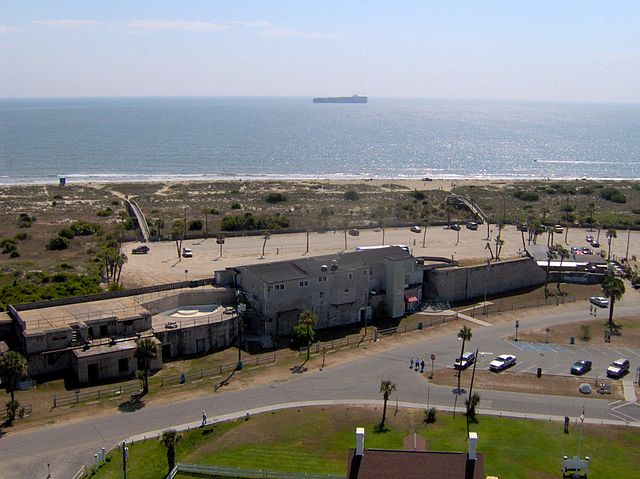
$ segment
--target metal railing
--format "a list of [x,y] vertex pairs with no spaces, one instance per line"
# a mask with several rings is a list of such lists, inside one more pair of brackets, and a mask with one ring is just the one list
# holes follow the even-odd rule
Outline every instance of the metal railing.
[[132,391],[140,392],[140,382],[137,380],[121,384],[117,388],[100,389],[82,392],[81,390],[76,390],[73,394],[65,395],[54,395],[52,399],[53,407],[57,407],[80,403],[93,400],[99,400],[105,398],[110,398],[117,397]]
[[[218,377],[225,373],[231,372],[237,369],[238,363],[234,362],[224,363],[214,367],[191,370],[161,377],[160,382],[161,386],[168,384],[173,384],[195,379],[201,379]],[[267,364],[272,364],[276,362],[276,353],[270,353],[257,356],[243,358],[242,362],[244,366],[257,366]]]
[[587,298],[567,297],[556,296],[554,299],[549,299],[546,301],[539,301],[516,304],[503,305],[499,304],[492,304],[488,305],[474,306],[470,309],[466,309],[464,313],[471,317],[482,316],[487,316],[493,314],[499,314],[507,312],[513,312],[519,310],[534,308],[538,308],[544,306],[557,306],[576,302],[578,301],[587,300]]
[[241,479],[345,479],[345,476],[341,476],[326,474],[316,474],[300,472],[281,472],[265,470],[256,470],[227,467],[178,463],[165,478],[168,479],[174,479],[180,473],[193,474],[201,477],[224,478],[222,477]]

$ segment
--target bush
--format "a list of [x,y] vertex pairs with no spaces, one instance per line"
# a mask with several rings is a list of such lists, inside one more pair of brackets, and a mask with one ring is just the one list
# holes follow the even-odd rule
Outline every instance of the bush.
[[94,234],[98,234],[101,230],[101,226],[97,224],[81,221],[77,221],[71,225],[71,229],[76,236],[88,236]]
[[108,207],[97,211],[96,214],[99,217],[107,217],[112,215],[114,213],[113,212],[112,208]]
[[18,222],[18,226],[21,228],[27,228],[31,227],[33,222],[35,222],[35,217],[33,217],[25,213],[20,213],[19,215]]
[[580,332],[581,336],[579,337],[585,341],[587,341],[591,339],[591,329],[589,325],[583,324],[581,325],[580,326]]
[[615,188],[604,188],[600,193],[601,198],[612,202],[621,204],[626,203],[626,196],[619,190]]
[[58,233],[58,235],[69,240],[74,238],[76,236],[75,235],[71,228],[62,228]]
[[359,198],[359,194],[354,190],[349,190],[344,193],[344,199],[350,201],[357,201]]
[[539,200],[539,195],[535,192],[519,190],[518,190],[513,193],[514,197],[523,201],[531,202],[535,202]]
[[11,258],[16,258],[20,256],[19,252],[16,250],[15,250],[11,252],[9,256]]
[[24,232],[20,233],[19,233],[13,238],[18,241],[22,241],[26,240],[30,238],[30,236],[28,233]]
[[212,215],[219,215],[220,213],[220,211],[219,210],[215,208],[212,208],[208,210],[208,213]]
[[427,410],[425,410],[425,414],[424,421],[427,424],[432,424],[436,422],[436,417],[437,411],[435,407],[432,407]]
[[4,239],[0,241],[1,254],[9,254],[16,250],[16,244],[14,239]]
[[273,193],[269,193],[265,199],[266,203],[276,203],[283,202],[287,201],[287,197],[283,194],[278,192],[271,192]]
[[197,219],[195,220],[190,221],[188,227],[189,231],[199,231],[203,229],[203,224],[202,220]]
[[51,238],[47,244],[46,247],[47,250],[63,250],[68,248],[69,244],[69,240],[65,237],[60,236],[56,236]]
[[233,202],[231,205],[231,209],[241,209],[242,207],[240,203],[238,202]]
[[419,201],[424,200],[426,197],[425,192],[415,190],[411,192],[411,196],[415,199]]
[[255,216],[250,213],[245,213],[244,215],[228,216],[224,217],[221,222],[221,229],[225,231],[244,231],[267,230],[275,230],[289,227],[289,219],[285,216],[278,214],[273,215]]

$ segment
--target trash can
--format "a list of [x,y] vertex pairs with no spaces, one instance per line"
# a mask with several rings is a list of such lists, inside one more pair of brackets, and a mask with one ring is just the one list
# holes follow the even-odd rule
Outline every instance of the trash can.
[[571,345],[575,344],[575,338],[576,337],[572,336],[570,338],[570,343]]
[[423,330],[423,322],[419,322],[418,325],[418,330]]
[[543,368],[539,367],[537,369],[537,378],[541,378],[542,374],[542,369]]

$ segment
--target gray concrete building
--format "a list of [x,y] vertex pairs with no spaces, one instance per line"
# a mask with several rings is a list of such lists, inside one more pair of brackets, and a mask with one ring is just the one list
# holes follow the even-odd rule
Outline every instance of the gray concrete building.
[[262,321],[263,332],[274,337],[290,335],[300,313],[304,310],[310,310],[318,316],[317,328],[320,329],[371,320],[375,308],[384,308],[388,316],[395,318],[403,316],[406,311],[416,307],[422,296],[423,268],[410,253],[397,246],[391,246],[347,253],[260,264],[238,267],[216,272],[216,283],[241,290],[249,307]]

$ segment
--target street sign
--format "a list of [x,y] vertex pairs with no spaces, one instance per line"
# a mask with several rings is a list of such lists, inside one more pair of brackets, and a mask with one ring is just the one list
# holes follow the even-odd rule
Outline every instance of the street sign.
[[436,358],[435,354],[431,354],[430,358],[433,362]]

